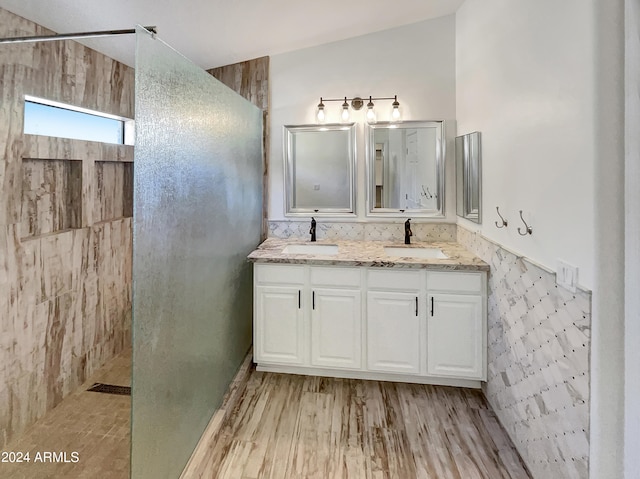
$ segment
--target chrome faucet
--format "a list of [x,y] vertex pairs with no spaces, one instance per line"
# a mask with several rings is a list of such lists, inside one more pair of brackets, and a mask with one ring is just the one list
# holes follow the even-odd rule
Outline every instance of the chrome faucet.
[[410,244],[410,238],[413,234],[411,230],[410,219],[407,219],[404,226],[405,230],[405,244]]
[[316,242],[316,221],[312,216],[311,221],[311,228],[309,233],[311,234],[311,242]]

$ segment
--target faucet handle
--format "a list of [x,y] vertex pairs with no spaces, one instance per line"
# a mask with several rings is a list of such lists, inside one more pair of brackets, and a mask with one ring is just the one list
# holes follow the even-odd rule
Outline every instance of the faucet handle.
[[411,219],[410,218],[406,220],[405,225],[405,244],[410,244],[410,238],[413,234],[410,227],[410,221]]

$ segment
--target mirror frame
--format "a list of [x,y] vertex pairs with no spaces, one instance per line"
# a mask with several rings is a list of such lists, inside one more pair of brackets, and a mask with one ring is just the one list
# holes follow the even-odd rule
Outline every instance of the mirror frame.
[[[357,157],[356,140],[356,123],[328,124],[284,125],[283,143],[284,159],[284,183],[285,205],[285,216],[289,217],[304,216],[356,216],[356,161]],[[339,130],[349,130],[347,151],[345,152],[348,157],[350,180],[349,185],[350,206],[346,208],[293,208],[293,187],[294,181],[293,174],[294,170],[293,165],[294,161],[292,147],[293,134],[297,132],[314,131],[336,131]]]
[[[366,178],[367,188],[366,215],[370,217],[405,217],[409,215],[416,217],[424,217],[441,218],[445,217],[445,168],[446,148],[445,125],[444,119],[424,121],[382,122],[367,125],[366,134]],[[433,128],[437,128],[436,137],[436,179],[437,209],[412,209],[374,208],[375,202],[375,130],[380,129],[413,128]]]
[[[456,215],[481,225],[482,219],[482,174],[481,133],[476,131],[456,137],[454,141],[455,149],[456,185]],[[471,164],[474,159],[470,150],[471,140],[475,137],[477,141],[476,155],[477,169],[478,208],[475,212],[471,206],[472,199],[471,198],[472,185],[471,178]],[[461,144],[460,152],[458,145]]]

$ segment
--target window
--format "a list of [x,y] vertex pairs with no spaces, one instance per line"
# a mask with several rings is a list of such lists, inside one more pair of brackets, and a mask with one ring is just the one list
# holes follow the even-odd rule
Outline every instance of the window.
[[48,100],[25,95],[24,133],[29,134],[94,141],[109,143],[133,145],[134,133],[134,121],[129,119]]

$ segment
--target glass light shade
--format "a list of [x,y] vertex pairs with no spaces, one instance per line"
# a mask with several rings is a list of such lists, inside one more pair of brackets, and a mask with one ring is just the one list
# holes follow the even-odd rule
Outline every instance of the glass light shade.
[[397,97],[395,97],[392,107],[393,107],[391,115],[391,121],[400,121],[401,119],[401,113],[399,109],[399,102],[397,101]]
[[392,120],[395,121],[399,121],[401,118],[401,114],[399,108],[400,107],[394,106],[392,112]]
[[366,117],[368,123],[375,123],[377,120],[375,111],[372,107],[367,110]]
[[317,115],[316,113],[318,123],[324,123],[326,120],[325,112],[324,110],[324,106],[318,106]]
[[343,105],[342,113],[341,114],[341,118],[343,122],[348,122],[350,118],[350,114],[348,104],[345,102]]
[[367,105],[366,119],[368,123],[376,123],[376,114],[374,109],[374,105],[372,101],[371,96]]

